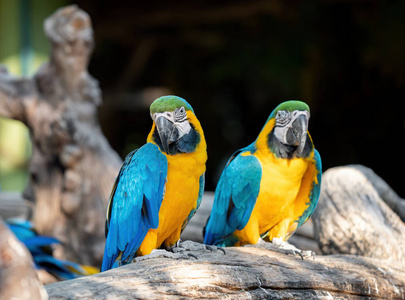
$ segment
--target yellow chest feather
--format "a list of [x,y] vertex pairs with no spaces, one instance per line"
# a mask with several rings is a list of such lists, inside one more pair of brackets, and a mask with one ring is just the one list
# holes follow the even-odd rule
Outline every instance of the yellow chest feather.
[[294,203],[300,190],[303,178],[308,169],[311,159],[296,158],[288,160],[284,159],[279,159],[268,153],[257,151],[254,155],[258,158],[262,166],[262,177],[259,194],[252,216],[258,218],[259,222],[259,228],[263,228],[267,229],[285,217],[290,208]]

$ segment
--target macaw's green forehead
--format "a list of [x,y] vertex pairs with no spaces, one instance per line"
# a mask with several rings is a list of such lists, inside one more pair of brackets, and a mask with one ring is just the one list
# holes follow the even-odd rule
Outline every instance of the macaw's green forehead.
[[150,107],[150,111],[152,114],[156,113],[160,113],[168,111],[173,111],[177,108],[179,108],[183,107],[187,110],[192,110],[190,111],[194,112],[192,107],[191,106],[185,99],[175,96],[169,95],[171,96],[163,96],[157,99],[152,103]]
[[309,106],[305,103],[301,101],[295,100],[291,100],[289,101],[283,102],[276,107],[271,114],[269,118],[270,119],[275,117],[278,111],[283,110],[287,111],[292,112],[296,110],[303,111],[307,110],[306,111],[310,112],[310,110]]

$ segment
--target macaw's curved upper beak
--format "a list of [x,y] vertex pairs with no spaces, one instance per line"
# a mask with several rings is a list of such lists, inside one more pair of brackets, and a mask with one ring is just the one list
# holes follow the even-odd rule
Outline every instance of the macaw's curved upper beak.
[[157,130],[164,150],[168,155],[170,151],[169,145],[173,142],[177,141],[179,138],[179,134],[178,130],[172,121],[163,116],[159,116],[155,121]]
[[293,123],[292,125],[295,137],[296,136],[297,137],[298,145],[297,151],[299,155],[301,155],[305,146],[307,137],[308,124],[308,120],[307,116],[303,115],[300,115]]
[[308,123],[308,119],[306,115],[302,114],[301,114],[292,122],[292,126],[289,129],[286,135],[287,143],[287,144],[295,146],[297,146],[297,155],[301,155],[306,143],[307,135]]

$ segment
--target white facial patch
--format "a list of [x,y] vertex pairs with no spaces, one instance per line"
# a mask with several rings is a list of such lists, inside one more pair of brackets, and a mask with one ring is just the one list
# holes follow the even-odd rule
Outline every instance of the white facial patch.
[[153,121],[156,121],[159,117],[163,117],[173,123],[176,128],[177,128],[179,132],[179,136],[178,139],[182,138],[182,137],[190,132],[191,128],[191,126],[187,118],[187,115],[185,110],[184,107],[180,107],[182,108],[177,109],[173,112],[154,113],[152,116]]
[[[292,112],[286,111],[278,111],[276,116],[275,119],[276,122],[274,130],[274,134],[277,139],[281,142],[285,144],[287,144],[287,135],[288,129],[292,128],[292,125],[297,118],[302,115],[306,116],[307,123],[308,121],[310,116],[308,111],[299,111],[297,110]],[[308,126],[308,122],[306,125]]]
[[179,138],[180,138],[185,135],[189,133],[191,129],[191,128],[190,124],[188,120],[186,120],[180,123],[174,123],[176,127],[179,131],[181,133]]

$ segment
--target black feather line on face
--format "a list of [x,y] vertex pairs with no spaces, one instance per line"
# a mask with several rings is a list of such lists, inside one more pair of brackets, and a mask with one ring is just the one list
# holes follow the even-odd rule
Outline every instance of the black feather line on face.
[[307,136],[306,142],[302,152],[300,156],[296,151],[298,147],[299,146],[296,146],[286,145],[282,143],[275,137],[274,133],[274,129],[268,134],[267,139],[267,144],[272,153],[278,158],[288,159],[297,158],[305,158],[309,157],[313,149],[313,145],[311,139],[310,140],[308,133]]
[[[174,155],[180,153],[190,153],[195,151],[201,139],[200,134],[196,131],[194,126],[190,123],[191,128],[188,134],[184,135],[182,138],[173,143],[169,144],[169,153],[170,155]],[[153,140],[158,146],[163,153],[164,149],[156,127],[152,135]]]

